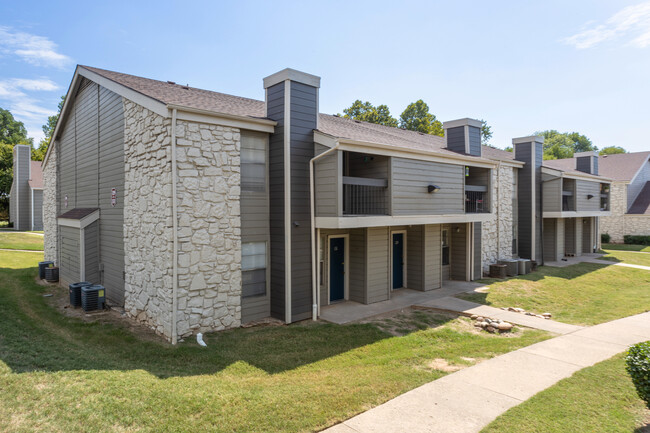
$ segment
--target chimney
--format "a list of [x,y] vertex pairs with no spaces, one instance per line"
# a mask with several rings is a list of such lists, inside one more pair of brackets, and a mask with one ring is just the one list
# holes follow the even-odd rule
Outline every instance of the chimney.
[[575,153],[574,156],[576,159],[576,170],[595,175],[598,175],[598,155],[597,151],[588,151],[586,152]]
[[447,143],[447,149],[456,152],[480,157],[482,155],[481,146],[481,134],[482,122],[478,120],[467,118],[444,122],[443,126]]
[[519,257],[532,259],[541,264],[541,237],[542,211],[540,201],[540,190],[541,170],[543,155],[543,146],[544,138],[539,136],[527,136],[529,137],[514,138],[512,141],[514,150],[515,160],[525,162],[525,166],[518,170],[517,194],[518,200],[518,251]]
[[271,315],[288,323],[310,317],[312,313],[311,274],[311,256],[304,246],[311,244],[310,196],[309,161],[314,155],[313,131],[318,128],[319,77],[292,69],[285,69],[263,79],[266,96],[266,116],[278,123],[269,140],[269,184],[271,243],[273,252],[270,256],[271,274]]

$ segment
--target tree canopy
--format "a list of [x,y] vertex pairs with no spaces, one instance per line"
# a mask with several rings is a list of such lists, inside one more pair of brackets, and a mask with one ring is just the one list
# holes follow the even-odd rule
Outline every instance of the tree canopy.
[[597,150],[589,138],[577,132],[566,133],[568,132],[561,133],[556,130],[537,131],[533,134],[544,137],[544,143],[543,148],[544,150],[543,159],[548,160],[569,158],[573,157],[574,153]]
[[615,146],[611,145],[613,146],[608,146],[601,149],[599,153],[599,155],[603,155],[620,154],[627,153],[627,152],[624,148],[617,146]]
[[406,129],[439,136],[444,136],[443,124],[434,115],[429,112],[429,106],[421,99],[413,103],[409,104],[400,116],[400,127]]
[[387,126],[396,127],[398,124],[397,120],[391,116],[388,106],[384,105],[375,106],[368,102],[363,102],[360,100],[355,100],[351,106],[342,111],[345,113],[343,117]]
[[5,214],[8,207],[9,195],[13,178],[13,147],[18,144],[23,144],[32,145],[33,140],[27,137],[27,132],[23,123],[15,119],[9,110],[0,108],[0,214]]
[[57,114],[48,117],[47,123],[42,126],[44,137],[40,142],[38,148],[32,150],[32,159],[38,161],[42,161],[47,153],[47,149],[51,140],[57,122],[65,101],[65,95],[63,95],[58,105],[58,109]]

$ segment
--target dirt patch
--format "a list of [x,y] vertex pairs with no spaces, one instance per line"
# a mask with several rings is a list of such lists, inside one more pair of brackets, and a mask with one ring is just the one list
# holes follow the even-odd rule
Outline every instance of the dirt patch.
[[453,372],[458,371],[466,367],[466,366],[457,365],[451,364],[446,360],[441,358],[436,358],[428,363],[427,366],[428,368],[446,372]]
[[451,313],[410,308],[384,313],[355,323],[369,323],[374,325],[394,336],[402,336],[416,331],[439,327],[452,320],[456,319],[458,315]]

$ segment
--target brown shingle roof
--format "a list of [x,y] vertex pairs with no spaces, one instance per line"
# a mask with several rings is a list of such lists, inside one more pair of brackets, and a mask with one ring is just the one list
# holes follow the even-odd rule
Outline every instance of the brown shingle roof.
[[[598,171],[599,175],[617,181],[630,181],[650,156],[650,152],[633,152],[635,153],[616,154],[598,157]],[[568,172],[572,171],[576,172],[576,157],[556,160],[547,160],[542,163],[546,166]]]
[[30,166],[31,172],[31,177],[29,181],[30,188],[43,188],[43,176],[42,172],[41,161],[30,161],[31,167]]
[[71,219],[80,220],[98,210],[100,208],[75,208],[58,216],[58,218]]

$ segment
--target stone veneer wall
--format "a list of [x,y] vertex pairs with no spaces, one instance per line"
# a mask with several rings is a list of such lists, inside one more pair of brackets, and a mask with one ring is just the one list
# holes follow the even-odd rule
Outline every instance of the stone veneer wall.
[[[489,219],[482,224],[482,265],[484,272],[488,272],[490,264],[496,263],[497,259],[510,258],[513,256],[512,251],[512,232],[513,216],[512,201],[513,177],[517,169],[510,166],[503,165],[499,168],[492,169],[492,178],[491,182],[493,194],[493,199],[497,200]],[[499,240],[497,240],[497,230],[499,235]]]
[[48,162],[43,172],[44,189],[43,194],[43,218],[44,240],[44,260],[58,262],[58,245],[57,240],[58,236],[57,213],[57,150],[56,145],[52,150],[48,159]]
[[178,175],[177,190],[179,223],[178,228],[179,253],[178,262],[179,281],[178,304],[178,334],[182,337],[197,332],[220,330],[241,326],[241,234],[240,211],[240,134],[239,129],[184,121],[178,121],[176,130]]
[[[178,281],[177,336],[183,337],[199,332],[221,330],[241,326],[241,237],[240,212],[240,134],[238,129],[177,120],[176,130],[178,243]],[[170,339],[172,334],[173,236],[171,160],[171,120],[162,117],[128,100],[124,100],[125,116],[125,213],[124,225],[125,247],[125,309],[130,316],[150,326],[158,333]]]
[[123,98],[125,125],[124,138],[125,156],[124,231],[125,265],[125,310],[129,316],[151,327],[157,333],[170,339],[172,334],[171,315],[172,304],[173,240],[172,217],[171,150],[171,121],[141,106]]
[[611,237],[611,242],[618,243],[623,243],[623,235],[650,235],[650,215],[630,215],[626,214],[628,206],[627,199],[627,184],[622,182],[613,182],[611,186],[610,198],[611,210],[611,216],[606,216],[600,217],[600,233],[608,233]]

